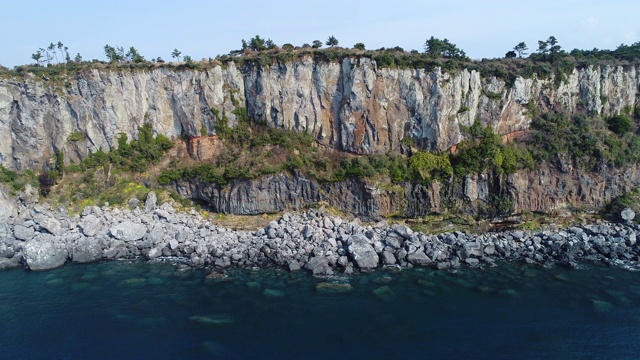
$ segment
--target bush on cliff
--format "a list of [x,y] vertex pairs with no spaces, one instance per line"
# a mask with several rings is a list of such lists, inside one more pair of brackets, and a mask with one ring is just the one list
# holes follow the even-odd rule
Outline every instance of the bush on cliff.
[[158,134],[155,138],[153,135],[153,129],[149,122],[138,128],[138,139],[129,141],[127,135],[123,133],[118,138],[118,148],[106,153],[101,149],[91,154],[79,164],[70,166],[67,168],[72,171],[83,171],[111,164],[125,170],[136,172],[142,172],[146,170],[148,166],[155,163],[161,159],[166,152],[174,146],[173,142],[164,135]]

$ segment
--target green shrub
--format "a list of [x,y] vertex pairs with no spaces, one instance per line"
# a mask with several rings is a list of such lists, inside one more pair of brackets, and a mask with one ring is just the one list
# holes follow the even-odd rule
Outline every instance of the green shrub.
[[610,130],[619,135],[623,135],[628,132],[632,129],[632,124],[631,120],[627,117],[622,115],[615,115],[607,119],[607,123]]
[[438,155],[436,154],[424,151],[420,151],[409,158],[409,168],[413,174],[413,178],[425,182],[429,182],[436,178],[441,178],[450,175],[453,171],[453,169],[447,154]]
[[85,136],[82,132],[78,131],[74,131],[68,136],[67,141],[68,142],[76,142],[84,140]]

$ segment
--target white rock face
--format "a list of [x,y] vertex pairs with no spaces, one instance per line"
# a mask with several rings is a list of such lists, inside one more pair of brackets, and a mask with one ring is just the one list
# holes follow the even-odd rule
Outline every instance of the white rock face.
[[[363,154],[385,153],[400,148],[402,139],[410,138],[426,149],[445,150],[461,141],[460,125],[470,126],[478,117],[484,126],[491,125],[496,133],[505,134],[528,128],[530,121],[527,110],[530,101],[543,110],[577,111],[581,107],[594,113],[619,113],[627,106],[634,107],[639,86],[638,69],[634,67],[590,67],[565,74],[559,82],[553,78],[516,78],[512,87],[496,77],[482,78],[479,72],[466,70],[445,73],[440,70],[379,68],[373,59],[346,58],[339,62],[322,62],[306,57],[296,61],[264,67],[247,65],[240,70],[232,63],[203,70],[179,70],[164,68],[149,70],[120,70],[96,69],[83,71],[63,79],[45,80],[29,75],[23,78],[0,79],[0,164],[10,169],[38,168],[53,155],[53,149],[62,149],[68,160],[76,161],[101,148],[106,151],[116,147],[118,134],[123,133],[132,138],[137,137],[137,127],[151,121],[155,131],[173,138],[198,135],[202,126],[212,134],[217,117],[227,116],[231,127],[237,123],[233,110],[245,106],[253,119],[265,121],[268,126],[311,133],[320,142],[338,149]],[[67,140],[74,131],[82,133],[84,138],[75,142]]]

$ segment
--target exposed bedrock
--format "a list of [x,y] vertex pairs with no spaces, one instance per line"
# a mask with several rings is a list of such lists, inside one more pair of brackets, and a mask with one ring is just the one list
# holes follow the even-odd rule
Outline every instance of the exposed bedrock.
[[37,78],[33,76],[0,79],[0,164],[10,169],[40,169],[56,150],[63,150],[68,160],[76,161],[101,148],[106,151],[117,146],[117,137],[121,132],[134,139],[139,125],[150,121],[155,130],[171,138],[200,135],[203,128],[211,134],[217,119],[226,116],[231,127],[236,124],[234,109],[245,106],[250,116],[272,127],[310,132],[319,142],[340,150],[361,154],[385,153],[400,148],[402,139],[410,138],[425,149],[445,150],[461,141],[460,125],[470,126],[476,119],[503,135],[528,128],[530,121],[527,110],[530,101],[541,109],[574,112],[579,108],[594,113],[614,114],[636,103],[639,85],[638,68],[631,66],[588,67],[565,74],[559,82],[554,77],[525,79],[520,77],[511,85],[496,77],[483,78],[478,71],[459,70],[448,73],[441,70],[379,68],[375,62],[367,58],[346,58],[339,62],[314,61],[310,56],[299,60],[265,67],[250,64],[239,68],[232,63],[203,70],[180,70],[163,67],[145,70],[94,68],[52,79]]
[[235,180],[223,187],[197,180],[179,181],[171,185],[182,196],[197,200],[215,212],[250,215],[302,209],[322,202],[366,220],[375,220],[392,215],[416,217],[453,210],[472,215],[484,216],[517,214],[527,211],[552,214],[575,210],[588,211],[599,210],[616,197],[640,186],[640,169],[637,165],[620,168],[605,168],[599,172],[588,172],[569,164],[559,171],[555,166],[542,164],[535,170],[523,170],[515,174],[499,175],[488,173],[468,175],[461,179],[453,179],[443,182],[435,181],[428,185],[406,183],[396,186],[384,186],[359,179],[350,179],[334,183],[319,183],[298,173],[273,175],[253,180]]

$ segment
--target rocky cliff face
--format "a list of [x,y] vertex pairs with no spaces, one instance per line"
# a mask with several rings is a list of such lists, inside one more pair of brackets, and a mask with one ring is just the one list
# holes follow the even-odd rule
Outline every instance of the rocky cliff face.
[[375,220],[392,215],[415,217],[448,211],[457,211],[482,217],[520,213],[524,211],[547,213],[562,213],[575,210],[592,211],[598,210],[616,197],[640,186],[640,166],[633,166],[622,169],[606,169],[596,173],[570,167],[560,171],[553,166],[543,165],[534,171],[526,170],[511,175],[471,174],[462,179],[453,179],[443,183],[437,182],[427,185],[406,183],[400,186],[381,186],[358,179],[353,179],[327,184],[320,184],[299,174],[281,174],[254,180],[236,180],[222,188],[216,185],[193,180],[174,182],[175,190],[182,196],[198,200],[215,212],[251,215],[301,209],[322,202],[366,220]]
[[347,58],[339,62],[317,62],[308,57],[297,61],[265,67],[248,65],[239,70],[233,63],[201,71],[160,68],[149,70],[116,70],[102,69],[84,70],[71,76],[49,80],[35,77],[0,79],[0,164],[11,169],[40,169],[55,150],[63,150],[68,159],[75,161],[100,148],[107,151],[117,145],[117,134],[124,133],[131,138],[136,136],[138,125],[150,121],[156,131],[170,137],[199,135],[202,127],[213,134],[215,120],[224,114],[232,127],[236,121],[232,111],[238,107],[246,107],[252,118],[265,121],[268,125],[312,133],[318,141],[341,150],[362,154],[384,153],[399,149],[403,138],[410,138],[427,149],[444,150],[461,141],[460,125],[470,126],[476,118],[504,134],[528,128],[527,104],[531,101],[543,109],[559,109],[572,112],[581,107],[596,113],[618,113],[626,106],[633,106],[637,101],[640,78],[636,67],[594,67],[574,71],[561,79],[517,78],[512,87],[496,77],[482,78],[478,72],[465,70],[446,73],[439,70],[378,68],[375,62],[366,58]]
[[387,193],[360,179],[350,179],[340,182],[328,184],[320,184],[297,173],[274,175],[255,180],[237,180],[224,187],[195,180],[187,181],[179,181],[174,184],[177,192],[184,197],[199,200],[214,212],[249,215],[280,212],[287,210],[297,210],[323,202],[364,219],[376,219],[396,212],[403,208],[404,198],[396,193]]

